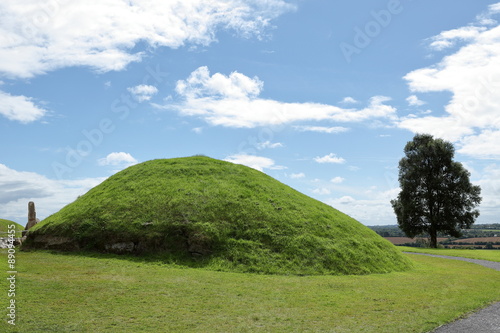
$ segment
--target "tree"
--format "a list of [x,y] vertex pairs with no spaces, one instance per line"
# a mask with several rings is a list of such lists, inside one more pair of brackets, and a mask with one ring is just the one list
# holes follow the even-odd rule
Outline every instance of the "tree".
[[401,189],[397,199],[391,201],[399,226],[407,236],[412,238],[418,235],[426,233],[430,236],[430,247],[437,248],[437,232],[442,232],[453,237],[461,237],[461,229],[469,229],[479,215],[479,211],[475,208],[481,201],[481,188],[470,183],[470,174],[461,163],[453,161],[454,155],[454,148],[451,143],[440,139],[434,139],[431,135],[423,134],[417,134],[404,148],[405,156],[399,161],[399,181]]

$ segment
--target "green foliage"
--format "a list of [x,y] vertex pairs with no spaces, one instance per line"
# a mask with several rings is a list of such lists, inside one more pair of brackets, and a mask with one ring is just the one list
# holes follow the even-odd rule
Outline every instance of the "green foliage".
[[134,242],[134,252],[146,255],[163,254],[166,261],[185,265],[226,271],[253,272],[272,274],[365,274],[407,270],[411,265],[410,261],[399,253],[392,245],[358,222],[329,206],[296,191],[259,171],[244,166],[200,156],[186,158],[154,160],[130,167],[114,175],[60,211],[35,226],[23,246],[33,248],[41,246],[37,241],[42,236],[67,238],[79,249],[103,252],[109,250],[109,243]]
[[431,135],[417,134],[412,141],[408,142],[404,149],[405,155],[399,163],[399,179],[401,190],[397,199],[390,201],[393,207],[397,217],[398,224],[408,237],[412,238],[423,233],[429,233],[431,240],[431,247],[437,247],[436,238],[439,231],[454,237],[459,237],[462,229],[470,227],[479,215],[479,211],[474,208],[481,202],[480,187],[472,185],[469,180],[470,174],[459,162],[453,161],[454,153],[454,148],[452,144],[441,139],[434,139]]
[[379,235],[383,237],[404,237],[406,236],[402,230],[396,225],[385,225],[381,226],[369,226],[369,228],[376,232]]
[[489,237],[500,236],[500,224],[496,223],[494,224],[478,224],[472,225],[470,229],[465,230],[461,230],[464,235],[462,237],[472,238],[477,237]]

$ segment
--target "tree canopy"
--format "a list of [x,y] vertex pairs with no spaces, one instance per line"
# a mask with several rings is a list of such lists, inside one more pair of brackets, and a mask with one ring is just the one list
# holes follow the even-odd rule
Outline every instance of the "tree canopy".
[[399,161],[399,181],[401,189],[397,199],[391,201],[399,226],[407,236],[412,238],[418,235],[426,233],[430,236],[431,247],[437,247],[437,233],[442,232],[453,237],[461,237],[461,229],[469,229],[479,215],[479,211],[475,208],[481,201],[481,190],[479,186],[472,185],[470,181],[470,174],[461,163],[453,161],[455,150],[451,143],[427,134],[417,134],[404,148],[405,156]]

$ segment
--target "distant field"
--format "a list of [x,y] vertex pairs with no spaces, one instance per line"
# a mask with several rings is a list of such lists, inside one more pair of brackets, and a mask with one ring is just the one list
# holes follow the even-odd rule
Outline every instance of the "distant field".
[[459,239],[455,240],[450,243],[445,243],[445,246],[456,248],[465,247],[484,248],[488,248],[488,247],[496,249],[500,249],[500,237],[475,237],[473,238],[469,238]]
[[[455,244],[457,245],[454,244],[450,245],[444,245],[448,248],[457,249],[468,249],[472,248],[477,249],[487,249],[486,246],[487,245],[479,245],[469,244],[465,245]],[[500,245],[492,245],[490,246],[494,249],[500,249]]]
[[[479,308],[500,300],[500,272],[466,262],[413,255],[406,255],[416,262],[412,271],[360,276],[280,276],[218,272],[142,262],[139,258],[100,255],[54,254],[47,252],[18,252],[16,259],[18,273],[16,302],[17,320],[15,329],[6,323],[5,313],[8,300],[6,294],[0,298],[0,309],[4,309],[0,326],[2,332],[262,332],[426,332]],[[7,260],[0,259],[0,290],[7,290]],[[4,250],[0,258],[7,257]]]
[[[392,244],[397,245],[405,244],[410,243],[416,243],[418,239],[414,238],[402,237],[383,237],[386,239],[392,243]],[[438,242],[440,242],[447,239],[448,238],[438,238]]]
[[478,242],[490,242],[494,243],[496,242],[500,242],[500,237],[474,237],[476,238],[472,238],[458,239],[451,242],[454,243],[470,243],[472,244]]
[[499,232],[500,234],[500,229],[492,228],[481,228],[479,224],[479,228],[475,228],[474,226],[470,229],[466,229],[463,231],[467,233],[472,232],[478,231],[481,232]]
[[409,243],[414,243],[415,241],[416,240],[411,238],[405,237],[383,237],[386,239],[392,243],[392,244],[397,245]]

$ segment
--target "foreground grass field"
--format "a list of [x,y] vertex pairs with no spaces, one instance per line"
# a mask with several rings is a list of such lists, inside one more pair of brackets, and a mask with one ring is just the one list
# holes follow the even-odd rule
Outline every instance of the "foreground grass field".
[[500,250],[482,250],[458,249],[437,249],[425,248],[403,247],[397,247],[399,250],[407,252],[424,253],[431,254],[452,256],[469,258],[474,259],[488,260],[491,261],[500,262]]
[[[7,324],[3,313],[0,331],[4,332],[426,332],[459,316],[495,301],[500,301],[500,272],[469,263],[407,254],[416,263],[412,271],[360,276],[283,276],[217,272],[200,269],[174,267],[111,256],[88,256],[72,254],[54,254],[46,252],[18,252],[16,259],[18,273],[16,286],[17,324],[14,329]],[[0,256],[2,275],[8,270],[5,250]],[[8,301],[5,292],[1,291],[0,308],[5,309]],[[7,290],[6,278],[0,278],[0,290]]]

